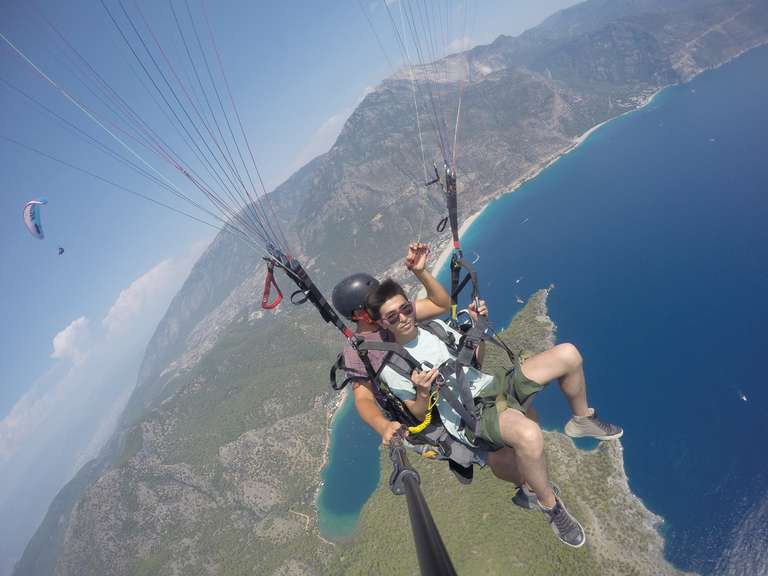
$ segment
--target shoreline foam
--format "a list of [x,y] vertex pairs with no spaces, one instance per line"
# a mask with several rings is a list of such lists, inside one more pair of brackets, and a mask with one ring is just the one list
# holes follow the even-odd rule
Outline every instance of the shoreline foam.
[[[639,106],[596,124],[574,139],[571,144],[547,157],[536,164],[523,175],[511,183],[508,190],[489,200],[478,210],[465,219],[459,229],[459,238],[461,239],[473,224],[495,200],[513,192],[529,181],[537,177],[546,169],[553,165],[564,156],[573,151],[586,142],[591,135],[606,124],[632,113],[638,112],[651,104],[658,94],[673,85],[668,85],[659,88],[646,98]],[[439,255],[434,262],[431,269],[436,275],[448,261],[453,251],[453,246],[449,240],[440,250]],[[419,292],[419,297],[423,297],[425,293],[423,287]]]
[[[547,168],[551,166],[564,156],[573,151],[587,141],[592,134],[605,125],[629,114],[635,113],[644,109],[652,103],[660,93],[669,88],[689,83],[697,77],[706,72],[717,69],[731,62],[751,50],[761,47],[765,43],[758,43],[737,53],[723,62],[711,67],[705,68],[677,83],[661,86],[645,98],[639,106],[596,124],[574,139],[571,144],[559,151],[543,159],[526,172],[526,174],[513,181],[510,185],[508,190],[499,194],[486,202],[481,208],[464,220],[459,229],[459,238],[461,239],[471,226],[482,214],[492,202],[503,196],[514,192],[525,183],[537,177]],[[431,269],[433,273],[439,273],[440,270],[450,258],[453,248],[449,240],[441,244],[440,252]],[[425,293],[422,288],[417,296],[422,298]]]

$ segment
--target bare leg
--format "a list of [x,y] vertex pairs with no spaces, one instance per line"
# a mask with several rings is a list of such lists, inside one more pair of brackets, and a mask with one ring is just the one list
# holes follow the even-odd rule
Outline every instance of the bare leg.
[[525,414],[527,418],[538,424],[540,422],[540,418],[538,412],[531,403],[527,408]]
[[517,456],[514,450],[508,446],[494,452],[488,453],[488,464],[495,476],[502,480],[514,483],[519,486],[524,482],[517,465]]
[[[500,479],[510,482],[518,486],[525,484],[530,488],[520,471],[517,464],[517,455],[512,447],[507,446],[503,448],[488,454],[488,464],[495,476]],[[532,406],[529,406],[525,416],[534,422],[538,422],[538,414]]]
[[542,505],[552,507],[555,503],[555,497],[549,482],[544,453],[543,437],[542,432],[538,425],[516,410],[508,409],[499,415],[500,430],[502,438],[507,445],[513,448],[517,457],[516,462],[519,472],[531,487]]
[[558,379],[562,391],[569,403],[574,416],[587,416],[589,412],[586,394],[586,387],[582,357],[578,350],[573,344],[564,343],[528,358],[521,368],[525,376],[534,381],[545,384],[554,379]]

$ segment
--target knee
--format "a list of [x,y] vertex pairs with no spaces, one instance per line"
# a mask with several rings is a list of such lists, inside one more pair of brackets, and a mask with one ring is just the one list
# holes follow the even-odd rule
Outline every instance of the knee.
[[564,343],[556,346],[556,350],[559,358],[568,369],[570,371],[581,368],[583,363],[583,359],[579,351],[576,346],[570,343]]
[[509,435],[510,443],[517,453],[521,453],[531,457],[539,457],[543,452],[543,435],[541,429],[535,422],[528,420],[521,420],[515,424]]
[[539,426],[530,420],[520,431],[520,445],[519,449],[524,451],[529,454],[539,456],[543,451],[543,435]]

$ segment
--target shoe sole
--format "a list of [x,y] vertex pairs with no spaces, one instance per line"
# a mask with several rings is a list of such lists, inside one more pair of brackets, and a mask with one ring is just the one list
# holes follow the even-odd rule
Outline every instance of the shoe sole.
[[[583,547],[586,542],[586,535],[584,535],[584,537],[580,544],[576,545],[574,545],[558,537],[558,538],[561,542],[569,547],[576,549]],[[580,524],[579,522],[579,526],[581,526]],[[582,530],[583,532],[583,528],[582,526]]]
[[609,435],[601,435],[583,434],[579,434],[571,432],[566,427],[565,432],[566,435],[572,438],[593,438],[604,441],[609,440],[614,440],[618,439],[622,437],[624,432],[623,430],[617,434]]

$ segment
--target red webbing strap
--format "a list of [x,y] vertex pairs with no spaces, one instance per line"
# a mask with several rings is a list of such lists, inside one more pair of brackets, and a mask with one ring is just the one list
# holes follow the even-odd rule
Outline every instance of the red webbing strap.
[[[282,293],[274,278],[274,263],[270,261],[271,262],[267,262],[267,273],[265,278],[264,289],[262,297],[261,305],[263,309],[274,309],[279,305],[283,297]],[[271,303],[269,300],[273,285],[277,292],[275,299]]]

